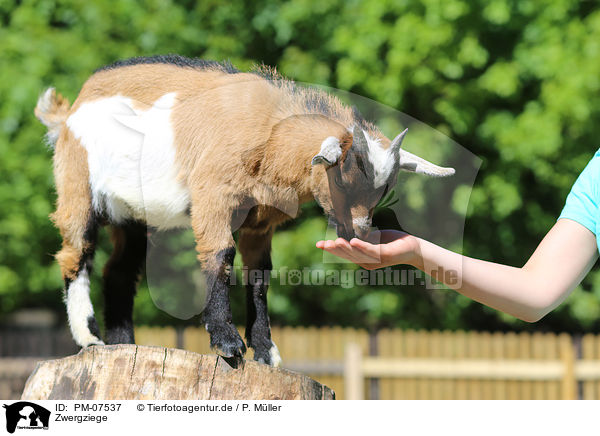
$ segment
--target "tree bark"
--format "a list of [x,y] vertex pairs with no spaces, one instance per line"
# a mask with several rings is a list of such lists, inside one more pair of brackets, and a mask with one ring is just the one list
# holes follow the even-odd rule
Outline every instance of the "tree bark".
[[84,349],[75,355],[59,359],[40,362],[28,379],[22,396],[22,400],[67,399],[89,400],[128,399],[143,400],[148,399],[179,400],[207,399],[283,400],[298,399],[335,399],[334,391],[304,375],[280,368],[275,368],[253,361],[243,361],[233,368],[229,360],[216,355],[203,355],[178,349],[132,345],[111,345],[107,346],[94,346]]

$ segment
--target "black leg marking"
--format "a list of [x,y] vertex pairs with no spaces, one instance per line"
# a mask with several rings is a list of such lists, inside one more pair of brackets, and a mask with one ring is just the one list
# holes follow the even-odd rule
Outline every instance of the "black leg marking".
[[229,281],[235,255],[235,247],[231,247],[217,253],[216,257],[216,270],[211,270],[205,269],[209,294],[207,304],[203,314],[203,319],[210,336],[210,345],[216,352],[224,357],[231,357],[242,358],[246,351],[246,347],[244,343],[232,322],[232,318],[229,297]]
[[246,302],[247,306],[246,335],[248,346],[254,349],[254,360],[277,367],[281,361],[277,348],[271,338],[270,320],[268,315],[267,294],[272,266],[270,251],[272,233],[268,232],[266,234],[244,231],[240,232],[240,249],[247,269]]
[[138,223],[129,223],[113,227],[113,235],[114,251],[104,270],[104,285],[103,289],[105,302],[105,313],[104,311],[107,344],[131,344],[135,343],[132,317],[134,298],[140,274],[145,262],[147,245],[147,230],[145,225]]
[[96,320],[94,316],[91,316],[87,318],[88,324],[88,328],[92,334],[100,338],[101,336],[100,330]]
[[270,274],[272,268],[269,257],[260,269],[253,270],[249,270],[249,275],[246,294],[247,308],[246,337],[248,346],[254,349],[254,359],[260,362],[276,366],[280,363],[278,351],[271,339],[270,321],[268,313],[267,296]]

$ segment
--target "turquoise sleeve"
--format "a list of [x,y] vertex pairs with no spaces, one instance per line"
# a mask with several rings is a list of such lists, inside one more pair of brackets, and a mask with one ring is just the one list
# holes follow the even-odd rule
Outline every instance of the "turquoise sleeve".
[[598,189],[600,181],[600,149],[585,168],[576,181],[567,197],[565,205],[558,219],[567,218],[576,221],[588,229],[597,236],[600,229],[598,225],[599,215],[599,202]]

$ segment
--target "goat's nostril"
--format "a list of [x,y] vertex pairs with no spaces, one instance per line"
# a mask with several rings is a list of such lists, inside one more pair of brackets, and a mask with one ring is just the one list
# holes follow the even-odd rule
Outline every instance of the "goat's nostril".
[[370,229],[361,229],[358,233],[357,231],[357,236],[359,239],[366,240],[368,237],[370,233]]
[[366,240],[370,232],[370,229],[368,228],[357,228],[359,229],[355,229],[355,237],[362,240]]
[[353,219],[353,229],[355,234],[357,238],[364,240],[369,235],[371,228],[371,219],[367,216],[362,216]]

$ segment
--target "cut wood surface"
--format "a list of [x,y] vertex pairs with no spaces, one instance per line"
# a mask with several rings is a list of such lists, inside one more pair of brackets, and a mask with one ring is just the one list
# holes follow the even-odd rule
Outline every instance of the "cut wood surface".
[[336,394],[332,390],[302,374],[279,368],[275,368],[253,361],[244,361],[235,368],[229,364],[228,360],[216,355],[205,355],[179,349],[132,345],[112,345],[108,346],[94,346],[84,349],[77,354],[60,359],[39,362],[27,382],[22,395],[22,400],[69,399],[87,400],[130,399],[179,399],[183,400],[202,399],[244,399],[249,400],[334,399]]

